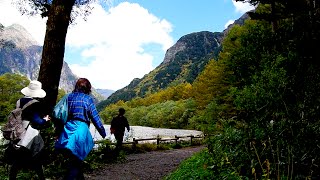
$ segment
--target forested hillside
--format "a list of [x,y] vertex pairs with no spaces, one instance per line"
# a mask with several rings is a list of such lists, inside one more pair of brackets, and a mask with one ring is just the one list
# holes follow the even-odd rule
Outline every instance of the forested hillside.
[[168,49],[165,55],[164,61],[152,71],[144,76],[142,79],[135,79],[127,86],[113,93],[107,100],[103,101],[98,105],[98,109],[100,110],[112,103],[114,103],[120,100],[127,101],[137,97],[143,97],[147,94],[154,93],[165,88],[186,82],[192,83],[198,74],[202,71],[204,67],[210,59],[216,56],[220,49],[220,42],[223,36],[223,33],[214,33],[205,31],[203,32],[191,33],[180,38],[175,45]]
[[[108,123],[119,107],[127,108],[127,116],[131,124],[159,127],[199,129],[210,135],[207,142],[208,150],[187,162],[175,173],[168,179],[320,179],[319,143],[320,135],[319,113],[320,101],[320,66],[319,59],[320,51],[316,48],[320,41],[320,4],[316,1],[301,1],[263,1],[254,12],[250,13],[251,20],[247,20],[243,26],[233,26],[222,42],[222,50],[216,59],[211,59],[197,78],[192,82],[178,83],[154,93],[149,94],[144,97],[138,97],[126,102],[120,101],[105,108],[100,114]],[[261,1],[250,1],[254,4]]]
[[247,13],[245,13],[231,25],[222,32],[216,32],[214,33],[206,31],[190,33],[182,37],[170,48],[166,52],[163,62],[151,72],[147,74],[141,79],[137,78],[133,79],[129,85],[116,91],[107,99],[101,102],[97,106],[98,110],[100,111],[107,106],[118,101],[128,101],[137,97],[144,97],[149,94],[157,92],[166,88],[178,85],[182,83],[192,83],[203,70],[210,59],[216,59],[221,49],[221,44],[223,39],[229,31],[234,25],[243,25],[245,20],[249,18]]

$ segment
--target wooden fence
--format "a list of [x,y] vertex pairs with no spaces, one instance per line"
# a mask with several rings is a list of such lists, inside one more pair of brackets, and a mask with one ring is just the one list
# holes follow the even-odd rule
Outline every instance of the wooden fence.
[[[133,138],[133,140],[128,142],[123,142],[123,144],[132,144],[133,148],[135,148],[135,146],[141,142],[151,141],[151,143],[157,142],[155,143],[158,145],[162,142],[174,142],[176,144],[181,141],[186,142],[186,141],[190,141],[190,144],[192,144],[194,139],[203,139],[206,137],[202,135],[195,136],[193,135],[183,136],[179,136],[175,135],[174,137],[170,138],[162,138],[159,136],[155,138],[147,138],[139,139]],[[104,140],[99,140],[101,141],[95,141],[96,144],[98,144]],[[116,143],[111,143],[114,144]]]

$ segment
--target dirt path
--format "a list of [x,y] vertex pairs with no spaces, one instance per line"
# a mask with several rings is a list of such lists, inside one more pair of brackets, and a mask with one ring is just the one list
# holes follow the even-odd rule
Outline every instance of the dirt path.
[[183,160],[189,157],[194,153],[199,151],[205,147],[199,146],[197,147],[191,147],[180,149],[161,151],[155,151],[144,153],[127,155],[125,161],[121,163],[113,164],[107,164],[104,169],[97,170],[92,173],[85,175],[86,179],[91,180],[159,180],[170,173],[176,169]]

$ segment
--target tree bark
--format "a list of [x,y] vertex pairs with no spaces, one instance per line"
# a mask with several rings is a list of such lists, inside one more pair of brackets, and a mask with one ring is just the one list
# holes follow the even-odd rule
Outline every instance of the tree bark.
[[65,41],[68,28],[70,21],[72,8],[75,4],[75,0],[53,0],[48,15],[48,19],[46,25],[46,31],[42,55],[42,59],[39,74],[38,80],[42,83],[43,87],[47,94],[44,100],[45,104],[44,110],[50,114],[56,102],[61,72],[63,64],[65,47]]
[[272,32],[276,32],[278,28],[278,24],[276,14],[276,4],[275,0],[272,0],[271,3],[271,20],[272,28]]

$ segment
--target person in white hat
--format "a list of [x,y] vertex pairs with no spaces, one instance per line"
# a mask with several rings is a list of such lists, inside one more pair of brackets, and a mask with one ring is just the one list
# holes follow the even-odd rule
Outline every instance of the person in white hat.
[[46,92],[42,88],[42,83],[36,80],[32,80],[27,87],[24,87],[20,92],[25,96],[18,100],[16,106],[22,107],[29,102],[33,100],[33,103],[25,108],[22,113],[23,122],[27,130],[25,134],[22,139],[18,142],[14,144],[16,150],[15,154],[15,158],[13,163],[10,169],[9,175],[9,179],[16,179],[19,170],[25,167],[31,167],[35,170],[37,174],[39,179],[44,180],[44,175],[40,159],[44,159],[40,157],[42,153],[40,153],[43,148],[44,144],[43,140],[40,134],[39,129],[43,128],[47,121],[51,120],[50,119],[49,115],[42,114],[41,105],[38,98],[43,98],[46,96]]
[[36,80],[34,80],[30,82],[29,85],[21,90],[22,94],[23,94],[27,97],[32,98],[44,98],[46,96],[46,92],[42,89],[42,83]]

